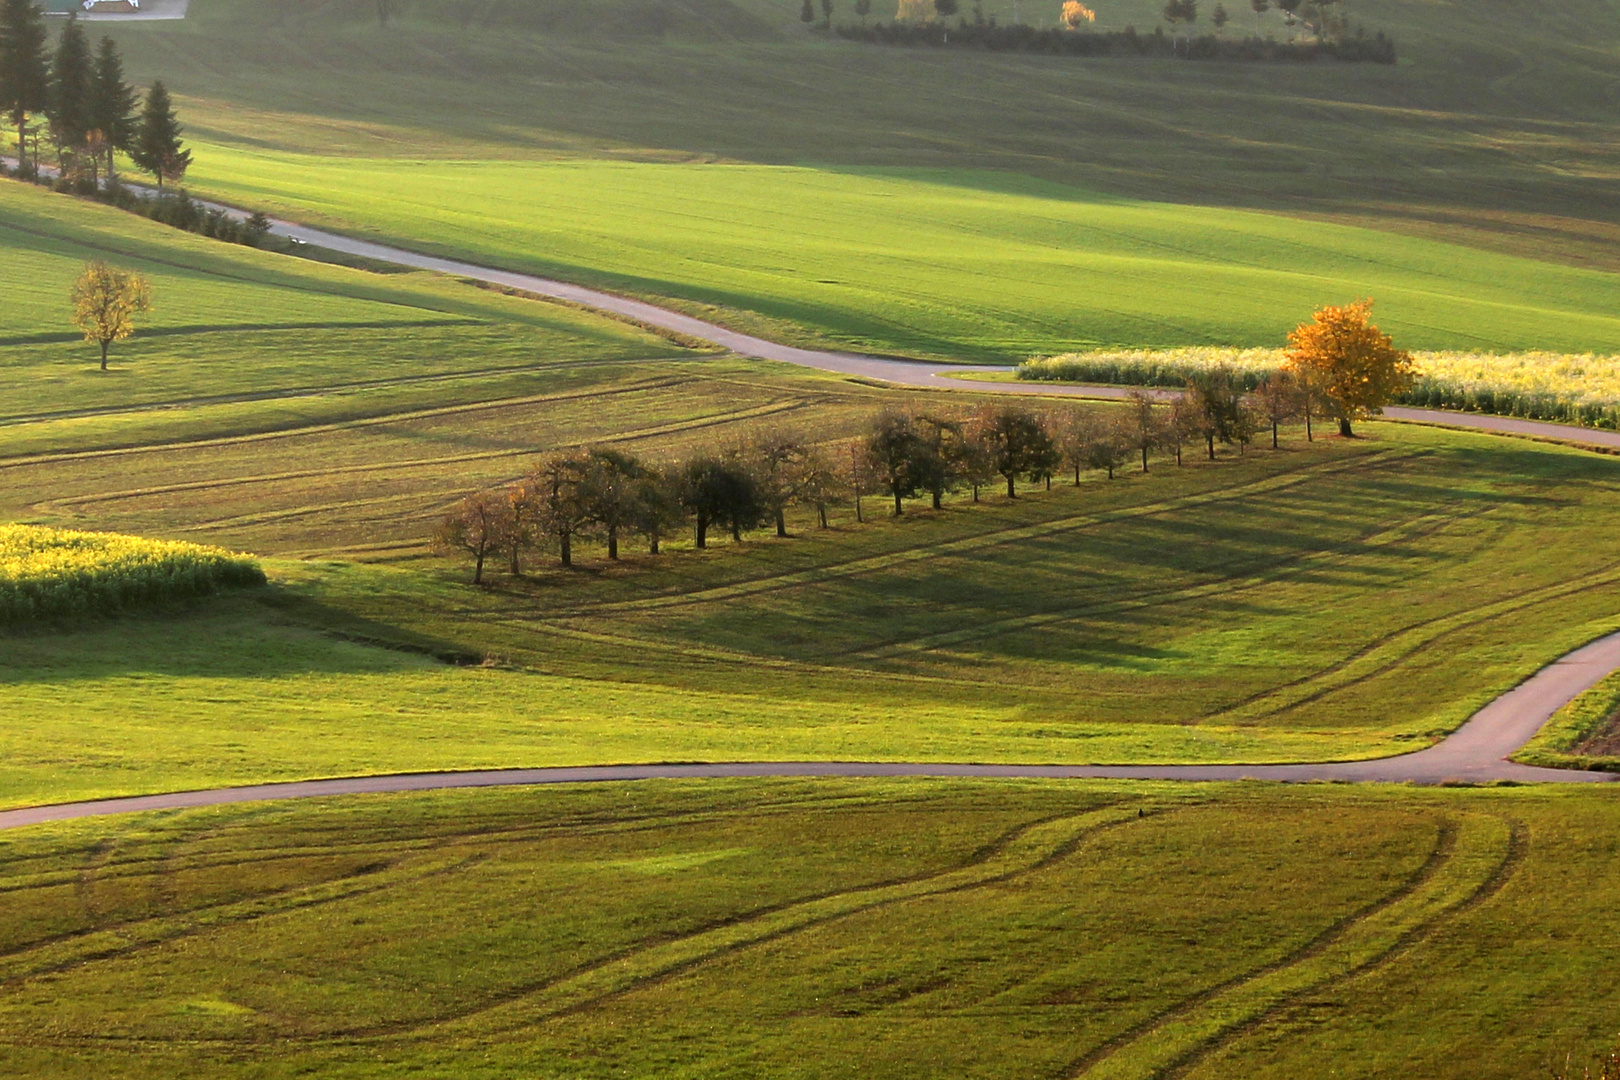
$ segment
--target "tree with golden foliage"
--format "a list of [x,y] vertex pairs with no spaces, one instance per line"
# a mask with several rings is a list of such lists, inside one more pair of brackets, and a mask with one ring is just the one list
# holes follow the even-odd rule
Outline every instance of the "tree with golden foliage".
[[1391,338],[1368,321],[1373,302],[1369,299],[1342,306],[1326,306],[1315,312],[1311,322],[1303,323],[1290,333],[1285,368],[1303,384],[1312,387],[1339,420],[1341,436],[1352,436],[1352,421],[1381,413],[1382,407],[1413,384],[1414,370],[1410,353],[1396,347]]
[[101,371],[108,371],[108,351],[112,342],[128,338],[134,332],[134,315],[151,309],[151,288],[142,275],[118,269],[99,260],[86,265],[72,289],[73,322],[84,334],[85,340],[99,344],[101,352]]
[[1078,31],[1095,22],[1096,13],[1077,0],[1065,0],[1061,8],[1061,21],[1069,31]]

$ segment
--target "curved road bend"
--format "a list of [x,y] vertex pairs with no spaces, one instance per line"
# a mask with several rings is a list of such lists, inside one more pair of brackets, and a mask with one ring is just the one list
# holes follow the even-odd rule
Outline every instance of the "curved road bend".
[[[798,776],[884,777],[923,776],[1149,779],[1212,781],[1250,778],[1293,782],[1323,780],[1433,783],[1490,780],[1602,782],[1620,778],[1611,774],[1528,767],[1503,760],[1530,739],[1553,712],[1620,665],[1619,632],[1574,651],[1491,703],[1440,744],[1408,755],[1360,762],[1276,765],[1200,765],[1102,766],[825,762],[774,762],[665,765],[615,765],[392,775],[282,783],[41,806],[0,812],[0,829],[91,816],[294,798],[515,785],[645,779]],[[942,366],[781,345],[643,302],[559,281],[435,257],[277,220],[272,233],[353,255],[463,277],[574,302],[720,345],[742,356],[773,360],[907,386],[959,389],[992,389],[948,377],[947,373],[1006,368]],[[1389,417],[1461,428],[1541,436],[1620,448],[1620,433],[1505,418],[1402,408],[1386,410]],[[1101,397],[1124,396],[1121,388],[1028,384],[994,384],[995,392]]]
[[1615,632],[1567,655],[1479,711],[1459,730],[1431,748],[1398,757],[1343,763],[1271,765],[1157,765],[1129,766],[825,762],[764,762],[585,766],[390,775],[268,784],[40,806],[0,812],[0,830],[54,821],[144,811],[192,808],[296,798],[522,785],[639,780],[658,778],[796,777],[946,777],[1181,780],[1210,781],[1250,779],[1295,782],[1318,780],[1432,783],[1452,781],[1603,782],[1620,779],[1616,774],[1523,766],[1504,760],[1532,737],[1553,712],[1620,665],[1620,634]]
[[[789,346],[739,332],[645,302],[534,275],[498,270],[354,238],[276,219],[271,233],[351,255],[462,277],[573,302],[692,337],[714,342],[741,356],[779,361],[903,386],[1086,397],[1124,397],[1129,391],[1119,387],[1016,383],[984,384],[950,377],[951,373],[1007,371],[1005,366],[932,364]],[[1384,410],[1388,418],[1484,431],[1526,435],[1620,448],[1620,433],[1497,416],[1397,407]]]

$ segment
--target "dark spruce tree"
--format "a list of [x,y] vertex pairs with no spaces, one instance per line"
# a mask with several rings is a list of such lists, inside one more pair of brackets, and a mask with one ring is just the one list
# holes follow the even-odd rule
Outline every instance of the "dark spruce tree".
[[28,116],[46,108],[49,89],[49,75],[46,47],[47,34],[42,11],[29,0],[0,0],[0,103],[17,133],[19,170],[26,175],[37,169],[37,161],[31,168],[27,158],[26,135]]
[[117,150],[131,151],[137,130],[137,111],[140,101],[138,92],[126,82],[122,62],[115,43],[111,38],[102,37],[96,58],[91,85],[88,113],[89,130],[100,133],[102,150],[106,156],[107,177],[114,178],[114,157]]
[[180,137],[183,130],[176,119],[167,90],[162,81],[156,81],[147,95],[131,151],[131,158],[138,167],[153,174],[161,190],[166,181],[178,181],[183,177],[191,162],[191,152],[183,147]]
[[89,127],[89,110],[93,69],[93,59],[88,39],[75,14],[70,16],[60,35],[51,67],[46,110],[63,175],[68,173],[74,157],[85,144]]

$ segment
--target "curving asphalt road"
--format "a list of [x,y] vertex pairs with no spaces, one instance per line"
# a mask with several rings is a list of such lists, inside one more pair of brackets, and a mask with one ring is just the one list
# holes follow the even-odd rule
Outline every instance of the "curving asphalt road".
[[[950,376],[961,373],[1010,371],[1007,366],[934,364],[788,346],[743,333],[641,301],[535,275],[492,269],[457,260],[432,256],[275,219],[271,231],[274,235],[369,259],[438,272],[573,302],[722,346],[743,357],[766,359],[910,387],[1110,398],[1124,397],[1129,391],[1120,387],[1061,385],[1043,383],[975,383]],[[1511,418],[1423,409],[1393,407],[1385,410],[1386,417],[1451,427],[1541,437],[1620,449],[1620,433]]]
[[[587,766],[385,775],[269,784],[39,806],[0,812],[0,830],[84,817],[296,798],[499,786],[673,778],[775,777],[784,776],[895,777],[899,776],[1108,779],[1330,781],[1436,783],[1453,782],[1604,782],[1619,779],[1615,774],[1530,767],[1504,760],[1525,744],[1558,708],[1620,667],[1620,632],[1577,649],[1486,706],[1443,742],[1411,754],[1368,761],[1274,765],[1130,765],[1104,766],[851,762],[763,762]],[[1004,368],[933,365],[782,345],[632,299],[532,275],[492,269],[348,237],[283,221],[273,222],[273,234],[367,258],[439,272],[562,299],[719,344],[742,356],[773,360],[906,386],[968,390],[993,388],[948,377],[952,372],[1008,370]],[[1526,435],[1620,448],[1620,434],[1547,423],[1431,410],[1391,408],[1389,417],[1452,427]],[[996,392],[1098,397],[1124,396],[1120,388],[998,382]]]
[[1567,655],[1479,711],[1460,729],[1436,745],[1408,755],[1357,762],[1272,765],[1120,765],[1116,766],[850,762],[761,762],[585,766],[385,775],[269,784],[39,806],[0,812],[0,830],[71,819],[144,811],[180,809],[297,798],[503,786],[640,780],[661,778],[796,777],[957,777],[1103,779],[1329,781],[1420,783],[1513,781],[1526,782],[1605,782],[1620,779],[1616,774],[1530,767],[1503,760],[1530,739],[1555,710],[1620,666],[1620,634],[1615,632]]

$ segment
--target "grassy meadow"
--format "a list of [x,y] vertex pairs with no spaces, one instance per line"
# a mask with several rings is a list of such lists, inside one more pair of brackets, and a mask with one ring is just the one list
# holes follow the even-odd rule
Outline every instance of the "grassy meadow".
[[1039,352],[1112,344],[1159,346],[1280,342],[1289,329],[1321,304],[1370,294],[1379,298],[1379,322],[1408,346],[1428,348],[1607,350],[1620,349],[1620,276],[1338,225],[1257,213],[1112,198],[1039,181],[978,171],[831,170],[781,166],[615,162],[421,162],[338,158],[211,147],[196,182],[236,202],[262,202],[320,223],[501,267],[537,272],[645,296],[674,298],[709,316],[741,311],[814,332],[789,337],[884,353],[1005,362]]
[[[518,477],[546,450],[607,443],[654,460],[688,454],[769,424],[842,440],[894,401],[950,408],[949,393],[901,394],[813,373],[699,353],[592,316],[419,275],[381,275],[204,241],[115,211],[11,187],[2,211],[15,236],[42,236],[41,270],[64,280],[77,258],[108,251],[152,269],[167,319],[120,347],[106,376],[83,343],[49,338],[46,301],[0,352],[0,376],[40,405],[0,424],[0,518],[199,542],[262,555],[272,588],[139,616],[11,631],[0,659],[0,706],[30,723],[0,730],[0,804],[367,771],[620,761],[813,757],[1101,762],[1302,760],[1382,755],[1427,744],[1543,663],[1620,623],[1611,600],[1619,569],[1604,540],[1618,525],[1614,459],[1549,446],[1384,424],[1363,441],[1285,439],[1285,447],[1073,484],[889,518],[873,498],[864,524],[842,506],[826,532],[795,516],[792,538],[631,557],[613,567],[591,548],[574,574],[545,568],[473,590],[465,566],[427,555],[425,540],[443,508],[470,490]],[[356,319],[320,331],[287,328],[303,292],[356,306]],[[179,334],[188,288],[253,322]]]
[[[1583,0],[1551,15],[1497,0],[1458,13],[1447,7],[1364,0],[1350,17],[1394,33],[1407,60],[1390,70],[1367,65],[1260,66],[937,53],[829,41],[803,30],[787,0],[709,1],[676,9],[629,0],[531,5],[429,0],[401,4],[395,25],[376,27],[372,5],[198,0],[185,22],[117,28],[137,73],[164,76],[179,94],[199,153],[191,183],[199,189],[363,234],[669,300],[727,322],[804,341],[947,359],[1002,359],[1095,346],[1270,345],[1316,305],[1374,294],[1385,323],[1416,348],[1614,350],[1614,125],[1605,101],[1617,43],[1606,6]],[[1156,5],[1134,0],[1102,8],[1100,26],[1154,26]],[[1025,19],[1050,24],[1056,5],[1022,4]],[[1249,32],[1252,13],[1239,11],[1232,32]]]
[[[454,499],[519,476],[546,451],[606,445],[665,461],[777,425],[837,444],[887,405],[954,408],[968,391],[904,392],[693,348],[587,313],[420,273],[379,273],[219,244],[107,209],[0,181],[0,519],[252,551],[270,584],[116,615],[0,628],[0,806],[281,779],[496,766],[774,758],[1079,762],[1256,762],[1371,757],[1425,746],[1556,656],[1620,625],[1620,460],[1554,445],[1403,425],[1196,460],[886,516],[883,500],[789,519],[792,535],[609,560],[588,544],[569,573],[543,564],[473,589],[468,566],[430,554],[424,538]],[[38,1080],[715,1077],[1528,1077],[1612,1043],[1616,799],[1603,789],[765,780],[568,786],[273,803],[61,823],[0,833],[0,1073]],[[1402,65],[1265,68],[911,52],[835,43],[801,30],[789,0],[398,1],[398,25],[377,29],[370,2],[195,0],[185,22],[116,27],[135,76],[169,81],[198,151],[196,186],[349,230],[641,293],[787,339],[970,360],[1086,346],[1269,345],[1312,305],[1371,291],[1404,344],[1474,350],[1616,350],[1612,12],[1592,0],[1541,9],[1488,0],[1469,9],[1358,0],[1351,15],[1397,35]],[[67,325],[67,285],[91,257],[148,273],[158,307],[105,374]],[[1612,681],[1574,705],[1531,753],[1571,763],[1613,710]],[[1153,25],[1149,0],[1120,0],[1099,22]]]
[[1608,1045],[1616,1002],[1603,935],[1614,899],[1616,803],[1602,792],[1520,789],[1427,791],[1090,783],[804,780],[661,782],[325,800],[66,823],[0,837],[0,1052],[15,1075],[232,1078],[513,1077],[1153,1077],[1299,1077],[1331,1060],[1335,1075],[1522,1078]]

